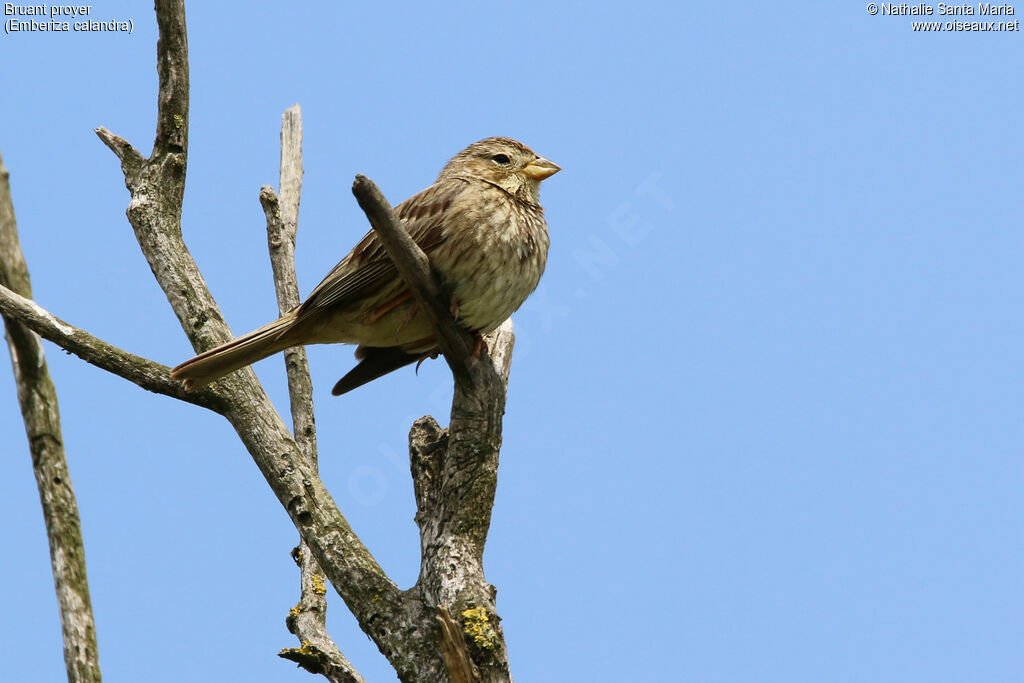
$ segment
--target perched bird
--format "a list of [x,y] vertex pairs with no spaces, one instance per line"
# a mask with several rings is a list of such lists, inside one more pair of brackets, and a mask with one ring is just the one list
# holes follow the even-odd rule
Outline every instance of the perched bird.
[[[549,239],[539,196],[539,183],[561,169],[513,138],[493,137],[474,143],[453,157],[444,167],[434,184],[395,207],[396,215],[415,242],[423,249],[446,291],[452,295],[452,310],[461,326],[478,335],[488,334],[509,317],[537,287],[546,263]],[[371,231],[345,256],[301,304],[277,320],[235,340],[201,354],[172,369],[171,378],[183,380],[186,388],[201,386],[286,348],[313,343],[357,343],[356,357],[361,362],[335,385],[332,394],[342,394],[403,366],[437,353],[437,346],[430,324],[397,272],[375,232]]]

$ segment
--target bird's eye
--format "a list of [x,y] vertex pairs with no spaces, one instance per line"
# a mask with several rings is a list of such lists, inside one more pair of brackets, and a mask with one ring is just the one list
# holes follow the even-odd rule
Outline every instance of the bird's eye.
[[507,155],[503,154],[496,154],[490,158],[496,163],[503,166],[510,164],[510,159]]

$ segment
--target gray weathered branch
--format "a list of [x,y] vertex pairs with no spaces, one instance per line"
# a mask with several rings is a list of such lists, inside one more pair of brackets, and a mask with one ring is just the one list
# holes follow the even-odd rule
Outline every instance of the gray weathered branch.
[[[213,389],[224,402],[222,414],[228,419],[322,568],[362,627],[395,666],[401,676],[411,679],[431,658],[425,634],[403,633],[396,625],[430,618],[416,613],[423,607],[408,602],[347,524],[313,467],[309,464],[249,368],[216,382]],[[132,147],[104,130],[97,133],[122,158],[126,185],[133,196],[127,213],[143,252],[194,348],[202,351],[231,339],[231,334],[203,278],[182,240],[180,221],[186,167],[188,102],[186,38],[182,0],[157,0],[157,12],[161,38],[158,44],[158,66],[160,85],[157,136],[150,159],[140,160],[127,151]]]
[[168,367],[145,358],[129,353],[61,320],[32,301],[0,285],[0,313],[9,318],[16,319],[37,334],[93,365],[130,381],[148,391],[168,396],[219,412],[224,409],[220,394],[207,387],[191,392],[185,390],[181,383],[170,379]]
[[[300,107],[296,104],[284,112],[282,119],[280,177],[280,200],[269,185],[261,188],[260,199],[266,215],[268,242],[280,315],[285,314],[300,303],[294,258],[302,175],[302,132]],[[300,647],[283,649],[278,655],[295,662],[312,673],[319,674],[336,683],[362,683],[363,679],[330,637],[326,628],[326,578],[305,541],[301,542],[291,553],[300,569],[300,601],[290,612],[286,622],[289,629],[300,641]],[[286,350],[284,354],[289,390],[294,438],[307,463],[317,471],[317,450],[312,387],[305,347],[299,346]]]
[[507,382],[514,337],[510,320],[488,336],[486,345],[494,357],[485,352],[474,358],[472,335],[458,326],[449,311],[449,299],[431,271],[428,258],[404,230],[384,196],[370,179],[357,175],[352,190],[414,298],[425,311],[456,381],[449,429],[444,430],[429,416],[417,420],[410,433],[411,465],[418,508],[416,519],[421,535],[421,571],[417,586],[428,605],[452,609],[462,617],[464,633],[474,645],[473,659],[482,681],[510,681],[505,643],[494,604],[495,593],[484,577],[482,558],[494,501]]
[[[280,199],[269,186],[264,186],[260,193],[260,200],[266,215],[268,243],[279,311],[282,316],[300,304],[300,299],[294,259],[302,175],[301,144],[302,140],[301,111],[297,104],[285,111],[282,118],[280,180]],[[295,438],[304,455],[315,469],[317,460],[315,424],[311,382],[307,357],[304,346],[296,346],[284,351]]]
[[335,644],[326,629],[326,584],[324,574],[304,541],[292,550],[292,556],[300,570],[301,592],[299,603],[291,609],[286,620],[287,627],[300,641],[300,648],[283,648],[277,656],[294,662],[311,673],[320,674],[333,683],[365,683],[363,678]]
[[478,680],[497,683],[511,680],[504,637],[495,605],[495,589],[485,580],[482,558],[495,495],[505,393],[514,338],[511,320],[507,322],[485,338],[491,354],[491,363],[482,364],[498,384],[457,383],[449,427],[443,430],[430,415],[417,420],[409,432],[411,467],[417,503],[416,522],[420,529],[421,547],[421,570],[417,585],[428,604],[448,607],[461,621]]
[[[52,569],[61,621],[65,664],[69,683],[99,683],[101,679],[96,631],[89,592],[80,520],[64,449],[56,390],[48,371],[41,339],[22,322],[3,308],[3,318],[18,394],[48,537]],[[28,269],[19,242],[7,171],[0,157],[0,287],[5,293],[13,290],[28,298],[32,295]]]
[[370,223],[385,247],[399,274],[430,321],[439,345],[457,381],[469,381],[468,365],[472,362],[473,336],[458,326],[450,312],[450,299],[431,272],[429,259],[404,229],[377,185],[365,176],[357,175],[353,184],[352,191]]
[[[373,182],[359,176],[353,190],[401,274],[426,312],[456,381],[449,429],[443,429],[429,416],[416,422],[409,436],[422,548],[420,579],[411,590],[400,592],[351,529],[316,473],[310,391],[302,385],[302,364],[294,354],[286,361],[292,386],[294,438],[249,368],[233,373],[196,393],[172,395],[165,367],[124,353],[59,321],[28,300],[0,289],[0,307],[68,349],[145,387],[213,408],[228,419],[298,530],[309,551],[299,550],[299,562],[314,558],[367,633],[405,681],[509,681],[507,654],[491,587],[483,576],[482,559],[494,498],[507,379],[513,339],[510,321],[487,337],[487,351],[474,355],[474,337],[458,326],[449,313],[449,301],[432,274],[426,257],[404,231]],[[101,127],[96,134],[118,156],[132,199],[126,212],[143,253],[195,350],[203,351],[233,338],[182,238],[180,221],[187,163],[188,101],[188,67],[183,0],[157,0],[159,89],[157,135],[150,158],[143,157],[130,143]],[[281,200],[267,189],[261,195],[268,221],[274,268],[292,261],[301,168],[282,161]],[[290,651],[305,664],[327,668],[345,660],[320,646],[330,640],[322,630],[323,640]],[[279,304],[283,312],[297,301],[294,273],[280,273]],[[360,681],[354,669],[340,665],[333,680]],[[313,593],[320,591],[311,559],[304,574]]]

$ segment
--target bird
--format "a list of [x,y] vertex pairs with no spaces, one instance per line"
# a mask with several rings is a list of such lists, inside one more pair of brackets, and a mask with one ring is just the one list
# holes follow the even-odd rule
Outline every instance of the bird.
[[[549,243],[547,226],[539,199],[539,184],[562,169],[511,137],[490,137],[471,144],[449,160],[433,184],[393,208],[401,225],[426,254],[442,286],[451,295],[451,310],[458,323],[480,339],[510,317],[537,287],[546,265]],[[196,356],[173,368],[170,375],[191,391],[282,350],[299,345],[326,343],[356,344],[357,365],[336,383],[331,394],[340,395],[395,370],[440,352],[428,320],[394,266],[377,234],[371,230],[357,243],[300,305],[263,327]]]

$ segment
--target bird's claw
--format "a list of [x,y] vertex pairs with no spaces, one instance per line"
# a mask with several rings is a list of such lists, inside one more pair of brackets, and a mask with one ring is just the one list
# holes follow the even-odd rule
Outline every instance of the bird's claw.
[[418,370],[424,361],[428,359],[435,359],[439,356],[439,352],[434,351],[423,354],[416,364],[415,368],[415,372],[418,376]]

